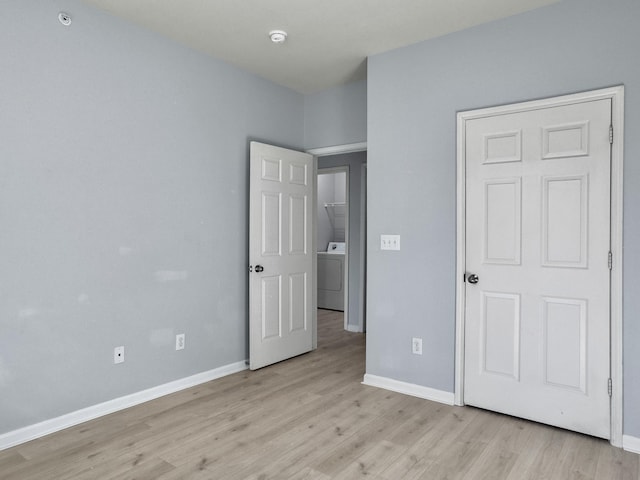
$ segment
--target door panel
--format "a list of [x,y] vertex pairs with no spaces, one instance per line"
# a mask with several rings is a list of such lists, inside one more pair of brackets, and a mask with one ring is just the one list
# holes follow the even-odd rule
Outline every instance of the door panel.
[[308,197],[300,195],[291,195],[289,199],[290,222],[289,223],[289,255],[306,255],[308,251],[307,242],[307,233],[309,221],[307,217],[308,208],[307,207]]
[[586,394],[586,330],[587,326],[586,317],[586,301],[578,299],[543,298],[543,341],[545,369],[544,381],[548,384],[560,387],[573,388]]
[[517,381],[520,374],[519,364],[520,316],[520,295],[497,293],[483,292],[483,322],[482,326],[483,346],[482,350],[484,373],[503,375],[510,377]]
[[282,312],[281,307],[282,299],[281,276],[263,276],[260,280],[262,293],[261,298],[261,323],[262,327],[261,338],[262,341],[281,337]]
[[303,331],[307,329],[308,322],[307,313],[308,311],[307,306],[308,302],[307,289],[307,277],[306,273],[299,273],[295,274],[291,274],[289,278],[289,297],[290,301],[289,316],[289,324],[290,332]]
[[550,267],[587,268],[587,243],[588,203],[588,175],[579,176],[559,177],[543,177],[543,214],[542,225],[543,261],[542,265]]
[[484,264],[508,264],[519,265],[521,250],[521,185],[520,178],[500,180],[485,181],[485,197],[486,201],[485,210],[485,249]]
[[262,218],[267,219],[267,221],[262,222],[261,249],[262,256],[279,256],[281,252],[281,220],[282,216],[281,193],[277,192],[262,192]]
[[307,154],[263,144],[252,141],[250,156],[250,271],[249,275],[250,303],[250,369],[256,369],[312,350],[314,297],[315,280],[313,256],[313,222],[312,211],[314,200],[313,157]]
[[464,402],[470,404],[606,438],[610,436],[608,383],[609,373],[609,336],[610,164],[609,126],[611,122],[611,101],[607,99],[473,119],[466,122],[466,271],[479,276],[478,284],[466,283]]

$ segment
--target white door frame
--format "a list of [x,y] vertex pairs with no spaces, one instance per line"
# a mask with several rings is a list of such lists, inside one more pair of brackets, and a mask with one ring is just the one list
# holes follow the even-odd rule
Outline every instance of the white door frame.
[[361,268],[359,273],[360,279],[359,300],[360,304],[359,333],[366,333],[366,289],[367,251],[367,173],[368,173],[366,161],[361,167],[361,186],[360,235],[361,241],[360,262]]
[[315,148],[306,150],[306,153],[308,153],[318,157],[342,154],[359,152],[367,150],[367,142],[361,142],[359,143],[345,144],[326,147]]
[[[344,330],[348,329],[349,292],[349,238],[350,234],[349,215],[350,196],[349,181],[350,170],[348,165],[343,166],[322,168],[317,167],[317,176],[325,174],[345,173],[345,226],[345,243],[346,247],[344,257],[344,269],[343,273],[344,297],[343,301],[344,307],[343,315],[344,325]],[[318,230],[316,225],[316,235]],[[316,186],[317,184],[317,177],[316,179]]]
[[[305,150],[316,157],[320,157],[367,151],[367,142],[354,143],[309,149]],[[363,267],[360,273],[360,290],[358,293],[358,300],[360,305],[359,331],[364,331],[365,325],[365,294],[366,282],[364,269],[367,266],[363,263]],[[345,297],[345,330],[348,326],[347,323],[348,297]],[[317,208],[315,208],[313,222],[317,226]],[[314,349],[317,345],[317,341],[314,335]],[[362,248],[363,252],[366,248],[366,239]],[[365,239],[365,235],[361,235],[361,239]],[[345,257],[345,264],[347,263],[348,257]],[[317,183],[317,178],[313,180]],[[366,221],[366,217],[361,220]],[[317,168],[315,173],[317,177]],[[365,254],[361,251],[361,255]]]
[[464,371],[465,291],[466,285],[463,279],[466,263],[465,253],[466,237],[466,194],[465,187],[466,171],[465,158],[466,122],[473,119],[510,113],[514,113],[597,100],[612,99],[612,120],[614,131],[614,139],[611,149],[611,249],[613,253],[613,260],[611,273],[610,310],[610,376],[612,380],[611,411],[611,429],[610,444],[622,448],[623,405],[623,347],[622,328],[623,324],[622,309],[623,203],[624,85],[603,89],[521,103],[461,112],[457,116],[457,199],[456,270],[456,335],[454,404],[464,406]]

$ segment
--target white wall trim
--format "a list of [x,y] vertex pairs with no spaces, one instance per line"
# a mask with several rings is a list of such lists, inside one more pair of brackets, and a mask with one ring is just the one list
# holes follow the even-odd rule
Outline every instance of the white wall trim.
[[522,103],[463,112],[459,112],[457,118],[457,182],[456,297],[456,340],[455,363],[455,405],[464,405],[464,333],[465,285],[463,278],[466,263],[465,252],[465,180],[466,176],[465,163],[465,130],[467,121],[478,118],[509,113],[514,113],[557,106],[607,99],[612,100],[612,121],[614,125],[614,143],[612,147],[611,182],[611,247],[613,254],[613,266],[611,276],[611,340],[611,376],[613,387],[611,402],[611,424],[610,441],[613,446],[621,447],[623,443],[622,427],[623,423],[623,347],[622,328],[623,324],[622,305],[623,279],[622,275],[623,259],[622,243],[623,239],[623,198],[624,86],[614,87]]
[[361,245],[360,252],[360,282],[358,295],[360,308],[358,322],[360,332],[364,333],[366,329],[366,280],[367,258],[367,171],[367,164],[366,162],[361,165],[361,196],[360,227],[360,241]]
[[622,435],[622,447],[624,450],[638,454],[640,454],[640,438],[628,435]]
[[[317,243],[318,231],[318,183],[317,179],[318,171],[318,160],[316,156],[313,156],[313,175],[312,179],[313,183],[312,208],[312,231],[311,246],[312,252],[317,252],[318,247]],[[312,291],[312,316],[311,320],[312,328],[312,348],[313,350],[317,349],[317,309],[317,284],[317,253],[312,256],[312,280],[313,284]]]
[[154,387],[95,405],[29,426],[0,435],[0,451],[13,446],[27,442],[81,423],[143,403],[188,388],[238,372],[248,369],[246,361],[241,361]]
[[611,444],[618,447],[622,447],[623,437],[623,330],[623,191],[624,129],[624,87],[620,86],[606,90],[612,101],[612,120],[614,128],[614,141],[612,146],[611,181],[611,247],[613,254],[613,264],[611,272],[610,309],[611,320],[610,343],[612,389],[611,406]]
[[326,147],[314,148],[306,150],[306,152],[315,156],[325,156],[350,153],[363,151],[367,151],[367,142],[359,142],[361,143],[346,144]]
[[363,331],[361,325],[350,325],[350,324],[346,326],[346,330],[350,332],[357,333],[362,333]]
[[454,393],[447,392],[418,385],[404,382],[388,378],[370,374],[365,374],[362,384],[380,388],[437,402],[449,405],[454,405]]
[[456,323],[455,336],[454,405],[463,406],[464,402],[464,321],[466,285],[463,280],[466,267],[466,146],[466,120],[460,112],[457,116],[457,163],[456,194],[457,198],[456,205],[456,265],[455,270],[456,280],[455,293],[456,297],[455,306]]

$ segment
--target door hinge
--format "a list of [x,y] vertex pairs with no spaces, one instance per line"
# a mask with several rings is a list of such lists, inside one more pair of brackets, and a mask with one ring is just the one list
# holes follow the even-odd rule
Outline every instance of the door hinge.
[[609,270],[612,270],[613,262],[613,255],[611,251],[609,251],[608,254],[608,266]]
[[609,140],[610,144],[613,144],[614,134],[614,130],[613,125],[610,125],[609,130]]
[[612,394],[612,380],[610,377],[608,380],[608,394],[611,398]]

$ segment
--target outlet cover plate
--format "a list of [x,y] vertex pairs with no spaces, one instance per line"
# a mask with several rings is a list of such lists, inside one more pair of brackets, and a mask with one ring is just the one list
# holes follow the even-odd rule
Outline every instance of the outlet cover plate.
[[418,355],[422,355],[422,338],[414,338],[416,337],[412,338],[412,353]]
[[183,333],[181,334],[177,334],[176,337],[175,349],[178,350],[183,350],[185,347],[185,334]]
[[124,363],[124,346],[114,347],[114,364]]

